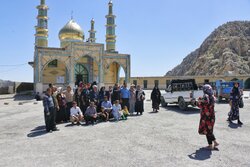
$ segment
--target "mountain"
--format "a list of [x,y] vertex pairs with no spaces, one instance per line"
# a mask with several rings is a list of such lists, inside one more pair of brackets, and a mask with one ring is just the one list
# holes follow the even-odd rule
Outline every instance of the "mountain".
[[0,88],[3,87],[13,86],[15,84],[11,81],[1,80],[0,78]]
[[167,72],[166,75],[167,76],[204,75],[222,75],[230,73],[237,74],[250,74],[250,21],[233,21],[222,25],[215,29],[205,40],[198,49],[192,52],[183,59],[182,63],[178,65],[170,71]]

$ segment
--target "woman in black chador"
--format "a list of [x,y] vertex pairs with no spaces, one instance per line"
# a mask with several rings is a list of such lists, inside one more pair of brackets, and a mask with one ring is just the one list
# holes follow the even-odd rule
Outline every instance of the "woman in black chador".
[[144,106],[145,94],[143,90],[144,89],[141,89],[140,85],[137,85],[136,94],[135,110],[137,112],[137,116],[139,112],[140,114],[141,115],[142,115],[144,111]]
[[228,115],[228,120],[230,123],[234,120],[238,120],[238,124],[240,125],[244,124],[240,121],[239,112],[239,101],[240,101],[242,97],[241,98],[241,93],[239,89],[239,83],[236,82],[234,85],[234,86],[231,91],[230,96],[230,101],[229,103],[231,107],[231,109]]
[[155,86],[151,94],[152,105],[153,111],[154,112],[158,112],[161,99],[160,99],[161,97],[161,93],[158,87],[156,86]]

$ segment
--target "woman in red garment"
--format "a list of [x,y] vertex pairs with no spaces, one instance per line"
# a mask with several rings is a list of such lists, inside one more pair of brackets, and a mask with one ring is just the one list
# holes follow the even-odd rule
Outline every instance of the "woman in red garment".
[[215,99],[213,95],[213,91],[211,86],[207,84],[203,86],[203,90],[204,94],[202,98],[201,96],[199,99],[198,105],[201,110],[200,113],[200,118],[199,131],[198,129],[199,134],[204,135],[206,135],[207,141],[209,145],[205,148],[212,150],[212,149],[216,149],[216,147],[220,144],[216,141],[213,131],[215,120],[215,116],[214,107]]

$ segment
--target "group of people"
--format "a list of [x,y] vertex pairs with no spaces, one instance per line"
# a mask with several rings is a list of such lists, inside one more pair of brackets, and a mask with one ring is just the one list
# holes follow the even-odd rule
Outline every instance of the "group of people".
[[[43,98],[44,112],[46,128],[47,132],[53,131],[57,131],[56,123],[72,121],[71,122],[78,125],[84,120],[87,125],[90,123],[94,125],[97,120],[102,121],[107,121],[113,118],[115,121],[126,120],[128,115],[133,115],[134,113],[142,115],[144,111],[144,106],[145,94],[139,85],[131,85],[129,90],[125,82],[121,87],[116,84],[107,90],[102,86],[98,92],[97,85],[93,84],[92,85],[80,83],[77,89],[76,88],[74,93],[69,85],[66,90],[67,91],[59,90],[54,86],[50,84]],[[200,114],[200,121],[198,131],[199,134],[206,135],[208,145],[206,148],[211,150],[216,149],[219,144],[216,140],[213,131],[215,120],[215,113],[214,109],[215,99],[212,87],[208,84],[204,84],[203,89],[204,95],[198,99],[197,106],[201,109]],[[242,93],[239,89],[239,83],[236,82],[233,87],[230,95],[230,99],[229,103],[231,107],[227,120],[231,123],[235,120],[237,120],[239,125],[244,124],[240,121],[239,112],[239,105],[242,97]],[[161,99],[161,93],[158,87],[155,86],[151,94],[153,112],[158,112]]]
[[67,86],[66,90],[62,90],[62,88],[58,88],[50,84],[43,98],[44,112],[46,128],[47,132],[55,131],[59,130],[56,127],[56,123],[68,122],[69,120],[73,124],[80,125],[80,122],[84,121],[88,125],[90,122],[93,126],[97,121],[107,121],[114,118],[114,121],[125,120],[127,119],[127,116],[136,114],[137,115],[142,115],[144,111],[144,106],[145,94],[143,90],[139,85],[136,86],[132,84],[129,89],[125,82],[121,87],[117,84],[110,86],[108,90],[104,87],[101,87],[99,91],[96,83],[89,84],[85,84],[80,82],[76,89],[73,91],[71,87]]
[[[213,133],[213,130],[215,122],[215,114],[214,109],[215,99],[212,87],[207,84],[203,86],[203,88],[204,96],[199,98],[197,106],[201,109],[200,116],[200,120],[198,132],[202,135],[206,135],[208,145],[206,148],[210,150],[215,149],[216,149],[219,144],[216,140],[216,139]],[[228,117],[227,122],[228,120],[231,124],[233,120],[237,120],[238,125],[242,125],[244,124],[240,121],[239,110],[240,102],[242,99],[242,93],[239,88],[239,83],[235,82],[230,94],[230,102],[229,100],[230,108],[230,112],[228,113]]]

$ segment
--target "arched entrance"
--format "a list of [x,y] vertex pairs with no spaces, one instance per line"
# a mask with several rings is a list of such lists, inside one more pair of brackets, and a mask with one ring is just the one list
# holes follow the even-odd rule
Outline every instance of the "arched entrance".
[[104,82],[108,84],[113,85],[115,83],[119,83],[120,77],[122,77],[126,78],[126,74],[124,68],[117,62],[111,62],[113,63],[109,64],[109,66],[105,73],[105,78]]
[[79,63],[75,65],[75,79],[76,83],[74,84],[79,85],[79,82],[88,83],[89,81],[89,75],[88,71],[83,64],[79,64]]
[[45,64],[43,69],[42,70],[42,82],[45,84],[51,83],[60,84],[65,84],[67,82],[68,78],[68,73],[66,65],[63,61],[56,59],[52,59],[54,60],[51,60]]
[[245,83],[244,86],[245,84],[245,89],[250,89],[250,78],[248,78],[245,82]]
[[230,81],[238,81],[240,79],[234,78]]

